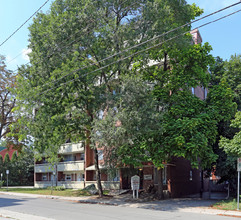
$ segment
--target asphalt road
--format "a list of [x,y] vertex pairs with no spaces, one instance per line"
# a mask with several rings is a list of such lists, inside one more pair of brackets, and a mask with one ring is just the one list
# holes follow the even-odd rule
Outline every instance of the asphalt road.
[[85,204],[69,201],[64,201],[58,200],[37,198],[19,197],[7,195],[0,195],[0,219],[6,219],[6,217],[11,217],[7,219],[42,220],[54,220],[52,219],[61,220],[76,220],[74,219],[92,220],[96,219],[101,220],[166,220],[176,220],[174,219],[183,220],[226,220],[237,219],[233,217],[210,215],[206,215],[193,213],[189,213],[174,211],[161,211],[136,208],[123,207],[106,205],[101,205]]

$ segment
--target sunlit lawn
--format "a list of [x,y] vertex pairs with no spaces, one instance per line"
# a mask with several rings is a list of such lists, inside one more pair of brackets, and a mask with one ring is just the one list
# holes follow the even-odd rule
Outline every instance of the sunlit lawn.
[[[47,195],[51,195],[51,189],[47,188],[49,189],[30,188],[13,188],[9,187],[8,190],[8,192],[25,193],[34,194]],[[59,196],[77,197],[80,196],[91,196],[91,194],[87,192],[82,190],[65,189],[60,191],[54,190],[52,191],[52,195]],[[0,191],[6,192],[7,190],[6,188],[1,188]]]
[[[214,204],[213,207],[213,208],[225,210],[237,210],[237,199],[232,198],[232,199],[227,200],[223,200]],[[240,205],[240,210],[241,208],[241,203]]]

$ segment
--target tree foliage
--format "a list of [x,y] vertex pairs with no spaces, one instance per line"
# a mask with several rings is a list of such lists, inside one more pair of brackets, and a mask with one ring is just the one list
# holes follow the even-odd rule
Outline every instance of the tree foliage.
[[33,153],[29,151],[27,153],[27,150],[23,150],[22,152],[18,153],[15,151],[12,156],[11,161],[8,152],[5,156],[3,161],[1,156],[0,159],[0,173],[4,173],[3,174],[4,185],[6,185],[6,170],[9,170],[8,181],[9,186],[20,186],[33,185],[33,181],[34,177],[33,178],[34,172],[34,160]]
[[[151,38],[181,25],[189,21],[202,13],[200,9],[194,5],[188,5],[186,1],[172,0],[141,0],[133,1],[105,0],[101,1],[87,0],[55,0],[47,14],[39,13],[30,27],[30,47],[32,51],[29,56],[31,65],[20,67],[19,72],[17,93],[19,100],[19,106],[17,110],[21,117],[17,124],[13,126],[13,130],[19,130],[21,142],[33,137],[35,149],[41,153],[45,153],[51,158],[56,157],[58,149],[69,138],[73,141],[85,140],[87,146],[91,141],[93,121],[97,118],[100,111],[107,109],[109,105],[107,97],[113,92],[116,79],[121,76],[130,73],[133,65],[142,67],[150,61],[150,52],[142,53],[137,56],[131,56],[125,59],[126,56],[159,42],[160,38],[129,50],[124,53],[120,52],[136,44],[141,43]],[[190,36],[175,40],[176,48],[180,48],[190,43]],[[161,60],[158,50],[153,52],[153,56]],[[93,144],[95,151],[95,158],[97,158],[97,149]],[[96,159],[96,168],[98,172],[98,159]],[[184,30],[175,31],[175,35]],[[187,25],[186,30],[191,30]],[[174,33],[167,36],[172,37]],[[122,59],[121,63],[116,61]],[[180,82],[176,81],[178,87]],[[38,110],[33,114],[34,109]],[[165,40],[164,36],[161,40]]]
[[15,84],[16,78],[15,74],[6,68],[5,59],[6,58],[0,55],[0,106],[1,104],[0,113],[0,135],[1,141],[5,140],[7,144],[8,142],[7,135],[10,131],[10,127],[13,122],[15,122],[16,118],[14,116],[12,111],[15,106],[16,102],[16,100],[14,94],[12,93],[12,89],[15,88],[16,82]]

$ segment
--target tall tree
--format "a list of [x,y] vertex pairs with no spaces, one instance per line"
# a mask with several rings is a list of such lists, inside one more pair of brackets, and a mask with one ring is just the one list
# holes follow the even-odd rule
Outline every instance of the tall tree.
[[[224,148],[224,144],[227,140],[231,140],[234,136],[239,130],[239,126],[233,126],[230,120],[221,120],[218,124],[218,129],[217,140],[213,146],[214,152],[219,156],[215,164],[214,162],[215,170],[215,174],[221,177],[220,182],[229,181],[231,190],[235,190],[236,186],[236,159],[237,155],[233,154],[230,154],[229,150]],[[216,62],[210,66],[211,82],[210,87],[211,89],[214,85],[218,85],[226,82],[226,84],[232,91],[234,95],[234,100],[237,105],[239,111],[240,109],[240,94],[239,90],[240,84],[239,76],[241,71],[241,59],[240,55],[234,55],[228,60],[224,61],[219,57],[216,58]],[[232,120],[235,115],[235,111],[230,111]],[[221,135],[222,137],[220,146],[219,147],[220,137]]]
[[11,91],[15,86],[16,77],[14,73],[13,73],[9,70],[7,70],[4,57],[0,55],[0,106],[1,104],[0,113],[0,136],[1,140],[6,139],[6,135],[10,132],[10,126],[14,121],[15,120],[12,111],[15,106],[16,100],[12,92]]
[[[113,84],[118,77],[129,72],[133,64],[139,61],[143,64],[149,63],[149,53],[145,53],[124,59],[127,55],[132,54],[155,43],[159,43],[159,39],[129,50],[124,53],[119,53],[127,48],[150,39],[155,36],[190,21],[203,11],[194,5],[188,5],[186,1],[172,0],[141,0],[133,1],[105,0],[101,1],[87,0],[56,0],[47,14],[39,13],[30,27],[30,47],[32,51],[30,55],[30,66],[20,68],[20,76],[18,80],[19,85],[17,89],[18,98],[22,101],[19,109],[27,112],[34,122],[27,120],[28,117],[22,117],[19,121],[18,129],[24,128],[22,139],[32,136],[37,149],[41,152],[52,152],[56,153],[56,149],[70,137],[73,141],[85,140],[88,147],[91,142],[92,124],[101,109],[105,109],[109,106],[106,97],[113,92]],[[189,44],[191,38],[180,38],[175,42],[179,47]],[[96,174],[99,181],[100,174],[98,167],[97,149],[94,146]],[[35,116],[30,115],[34,107],[38,110]],[[99,191],[100,197],[102,194],[101,184],[98,180]],[[44,128],[44,132],[40,133],[40,127]],[[187,25],[184,30],[191,30]],[[110,56],[113,59],[104,59]],[[121,63],[116,61],[122,59]],[[177,34],[183,30],[174,33]]]
[[[232,100],[232,92],[224,82],[210,89],[207,99],[202,100],[191,93],[191,87],[207,87],[210,79],[210,75],[207,70],[208,66],[213,61],[212,57],[209,53],[211,48],[207,43],[203,46],[199,45],[194,45],[184,48],[178,50],[174,47],[164,48],[169,57],[165,67],[165,62],[161,62],[157,65],[145,69],[142,76],[146,80],[135,78],[119,78],[121,84],[117,84],[115,95],[110,97],[108,110],[103,119],[96,119],[94,122],[94,130],[92,138],[102,146],[106,146],[105,149],[107,153],[107,166],[110,167],[109,160],[114,161],[118,164],[131,164],[135,166],[140,166],[143,161],[151,161],[157,167],[162,168],[165,162],[171,161],[173,157],[182,157],[189,160],[194,168],[200,167],[207,168],[216,160],[216,156],[212,149],[212,144],[215,142],[218,128],[217,126],[218,122],[229,120],[235,110],[236,105]],[[160,52],[160,61],[165,59],[165,53]],[[140,67],[137,63],[135,71],[140,72]],[[157,56],[154,51],[153,55]]]
[[226,79],[231,89],[234,91],[235,95],[235,101],[238,105],[238,110],[240,110],[241,108],[241,85],[240,87],[241,81],[240,79],[241,75],[241,55],[234,54],[236,55],[232,55],[228,61],[225,61],[225,72],[223,76],[224,79]]

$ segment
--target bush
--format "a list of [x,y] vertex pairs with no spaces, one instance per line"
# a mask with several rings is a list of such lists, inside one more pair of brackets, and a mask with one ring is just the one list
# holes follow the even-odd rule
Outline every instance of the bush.
[[65,187],[63,186],[55,186],[54,189],[56,191],[61,191],[65,190]]
[[53,187],[50,186],[46,188],[49,190],[51,190],[51,187],[53,189],[52,190],[57,191],[61,191],[65,190],[65,187],[63,186],[53,186]]

